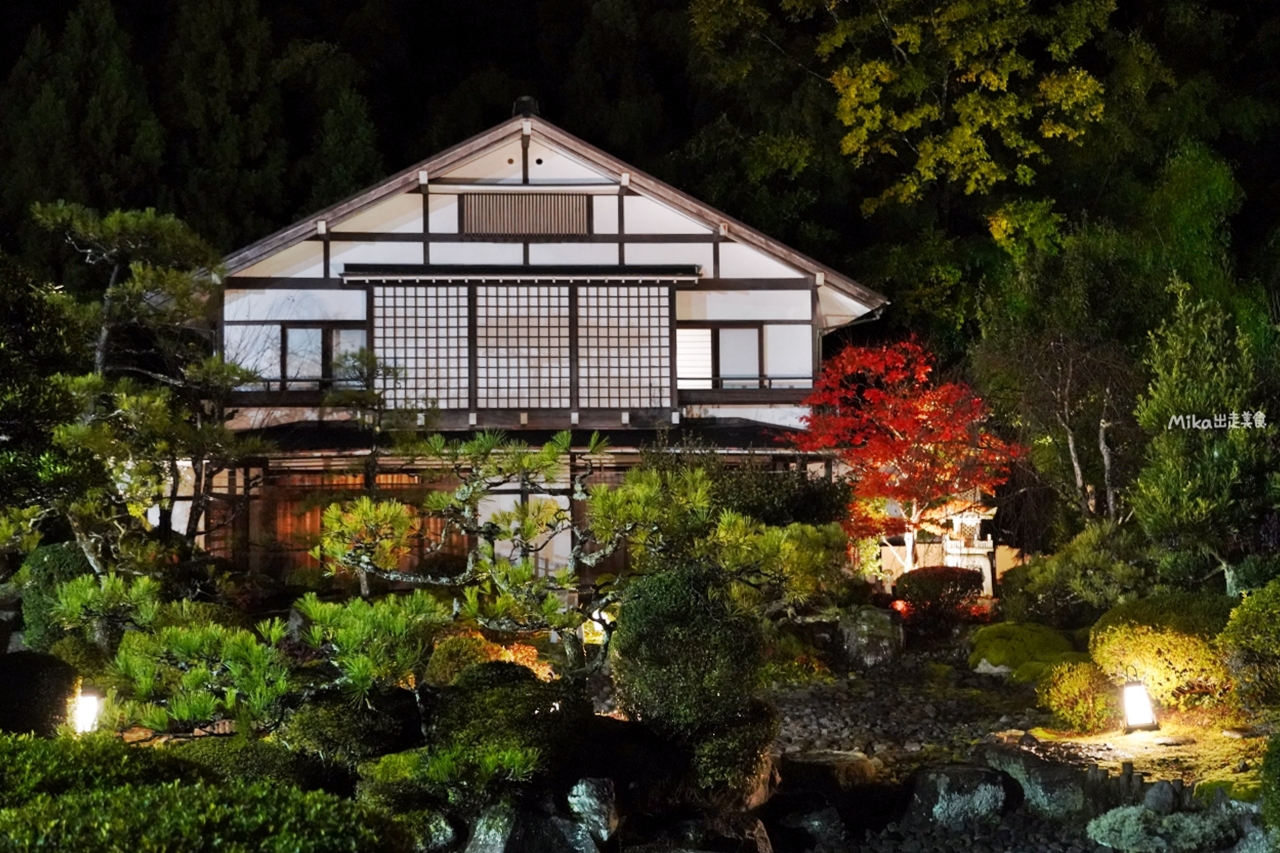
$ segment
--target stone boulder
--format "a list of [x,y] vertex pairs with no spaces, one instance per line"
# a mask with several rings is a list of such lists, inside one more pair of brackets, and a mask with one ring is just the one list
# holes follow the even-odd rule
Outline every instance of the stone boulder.
[[604,844],[613,836],[619,825],[620,820],[616,800],[615,786],[612,779],[589,778],[581,780],[574,785],[568,796],[568,804],[570,811],[595,841]]
[[1124,806],[1107,812],[1090,821],[1087,826],[1087,835],[1094,842],[1114,849],[1139,853],[1166,851],[1170,853],[1203,853],[1224,848],[1235,843],[1241,834],[1234,815],[1215,808],[1197,812],[1179,812],[1163,815],[1142,806]]
[[882,766],[877,760],[869,758],[859,751],[822,750],[799,753],[790,753],[781,757],[778,768],[782,779],[787,788],[792,791],[803,790],[834,795],[858,786],[873,783]]
[[828,807],[816,811],[787,814],[778,822],[783,828],[799,830],[807,836],[806,849],[818,845],[824,845],[830,847],[838,847],[847,843],[848,835],[845,825],[836,807]]
[[913,774],[913,793],[908,812],[909,819],[932,823],[949,828],[956,828],[968,823],[998,818],[1005,803],[1004,780],[998,771],[986,767],[962,764],[926,765]]
[[600,848],[593,839],[591,833],[582,823],[557,815],[546,815],[505,804],[497,804],[483,811],[472,825],[464,853],[599,853]]
[[1088,805],[1085,789],[1085,775],[1082,771],[1050,762],[1015,746],[1000,744],[983,744],[976,749],[973,756],[974,762],[1008,774],[1022,789],[1026,808],[1034,814],[1047,819],[1061,820],[1083,813]]
[[904,645],[903,625],[899,616],[891,610],[866,605],[850,609],[841,617],[839,626],[842,643],[842,653],[845,664],[854,669],[865,669],[893,662],[900,656]]

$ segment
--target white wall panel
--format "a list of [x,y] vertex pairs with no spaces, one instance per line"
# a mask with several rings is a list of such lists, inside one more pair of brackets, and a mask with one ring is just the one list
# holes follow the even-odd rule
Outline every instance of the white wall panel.
[[363,321],[366,316],[366,294],[363,289],[339,290],[335,289],[317,290],[287,289],[257,289],[253,290],[226,290],[224,297],[224,321]]
[[677,291],[677,319],[682,321],[721,320],[767,321],[772,320],[811,320],[811,296],[809,291]]
[[624,198],[625,232],[635,234],[668,234],[711,233],[710,227],[684,215],[667,206],[642,196],[627,196]]
[[740,243],[726,242],[720,244],[720,276],[724,278],[796,278],[805,275],[800,270],[779,261],[749,246]]
[[253,277],[272,278],[281,277],[304,278],[316,278],[323,277],[323,247],[320,242],[305,241],[280,251],[246,268],[233,274],[237,277]]
[[531,243],[529,250],[529,260],[531,265],[597,265],[601,264],[616,265],[618,258],[618,248],[616,244],[598,243]]
[[771,387],[812,387],[813,330],[811,326],[791,325],[764,325],[763,332],[765,374],[770,377],[806,377],[800,381],[790,382],[773,382]]
[[[632,243],[626,245],[625,254],[626,265],[699,265],[705,274],[709,275],[713,268],[713,250],[711,244],[682,243],[684,244]],[[626,229],[630,231],[629,220]]]
[[431,261],[433,265],[452,265],[504,264],[523,265],[523,245],[518,243],[490,243],[468,242],[466,243],[433,243],[431,247]]
[[334,241],[330,246],[330,265],[331,275],[336,277],[342,275],[347,264],[406,264],[419,265],[423,263],[423,248],[420,242],[411,243],[391,242],[370,242],[352,243]]
[[429,175],[432,180],[438,177],[447,177],[451,179],[461,179],[484,180],[503,183],[521,183],[523,175],[521,140],[518,136],[505,144],[481,154],[440,175]]
[[458,233],[458,197],[453,195],[440,195],[430,194],[429,199],[429,232],[439,234],[447,234]]
[[613,179],[566,152],[536,140],[531,140],[528,155],[530,184],[542,182],[581,183],[601,184],[608,183],[617,183]]
[[595,234],[618,234],[618,200],[614,196],[594,196],[591,202],[593,209],[593,226]]
[[330,230],[334,232],[422,233],[422,195],[417,193],[403,193],[386,200],[364,211],[341,222],[331,224]]
[[677,329],[676,369],[678,389],[709,389],[713,388],[712,330],[707,328],[700,329]]
[[281,363],[281,327],[269,325],[248,325],[244,326],[226,325],[223,329],[223,355],[225,360],[257,373],[263,379],[279,378]]

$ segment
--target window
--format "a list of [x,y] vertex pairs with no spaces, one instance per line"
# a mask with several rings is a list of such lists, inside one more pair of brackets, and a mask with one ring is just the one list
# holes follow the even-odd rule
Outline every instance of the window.
[[285,325],[282,330],[282,349],[283,361],[281,373],[283,389],[291,391],[312,390],[353,384],[349,375],[344,376],[344,359],[366,347],[366,331],[362,328],[346,328],[330,326]]
[[807,323],[773,324],[730,322],[704,326],[684,325],[677,329],[677,349],[676,356],[677,386],[679,390],[803,389],[812,387],[813,353],[813,328]]

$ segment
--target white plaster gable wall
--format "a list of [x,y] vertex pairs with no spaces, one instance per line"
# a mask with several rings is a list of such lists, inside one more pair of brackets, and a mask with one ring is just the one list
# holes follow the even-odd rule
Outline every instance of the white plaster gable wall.
[[418,265],[424,262],[423,245],[419,242],[340,242],[335,240],[331,243],[330,254],[330,274],[335,277],[341,276],[347,264],[407,264]]
[[711,227],[682,214],[667,206],[644,196],[628,195],[623,200],[624,226],[627,233],[638,234],[706,234],[711,232]]
[[429,195],[429,229],[432,234],[447,234],[458,233],[458,197],[454,195],[434,195]]
[[618,249],[615,244],[601,243],[534,243],[529,246],[529,265],[615,265],[618,259]]
[[528,154],[530,184],[549,182],[563,183],[600,184],[617,183],[614,179],[602,172],[590,166],[585,162],[555,146],[550,145],[534,136],[530,142]]
[[323,277],[323,245],[318,242],[303,242],[279,251],[248,267],[233,274],[233,277],[293,278],[316,278]]
[[422,195],[417,193],[403,193],[385,200],[362,212],[336,223],[330,223],[329,227],[332,232],[421,233],[423,229],[422,202]]
[[819,307],[823,329],[831,329],[844,325],[866,314],[869,309],[858,301],[839,292],[829,286],[823,286],[818,288],[819,302]]
[[677,292],[677,319],[683,321],[732,321],[811,320],[811,292],[797,290],[771,291],[686,290]]
[[804,273],[794,267],[783,263],[752,247],[737,242],[725,242],[720,245],[720,275],[724,278],[794,278],[803,277]]
[[475,156],[461,164],[445,171],[439,176],[429,174],[429,179],[443,178],[518,184],[522,182],[523,173],[521,139],[517,136]]
[[224,320],[228,322],[261,321],[363,321],[366,317],[366,296],[363,290],[274,289],[227,289],[224,295]]
[[[626,245],[625,254],[625,265],[695,265],[700,267],[705,275],[710,275],[714,262],[712,245],[691,243],[675,244],[651,243],[631,243]],[[626,230],[631,233],[629,221],[626,225]]]

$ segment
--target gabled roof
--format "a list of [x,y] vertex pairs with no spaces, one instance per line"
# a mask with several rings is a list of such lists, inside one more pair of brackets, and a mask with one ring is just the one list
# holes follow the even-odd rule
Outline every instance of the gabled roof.
[[419,163],[402,170],[376,185],[301,220],[227,256],[223,261],[229,274],[244,269],[268,256],[309,239],[316,234],[318,221],[337,222],[357,214],[390,197],[419,186],[419,172],[426,172],[429,177],[441,174],[484,152],[521,136],[527,121],[531,137],[539,137],[620,181],[623,175],[628,176],[630,188],[660,201],[714,228],[720,226],[733,239],[761,250],[808,273],[822,278],[822,283],[858,301],[870,311],[889,304],[886,298],[833,269],[798,252],[736,219],[629,165],[539,117],[517,116]]

